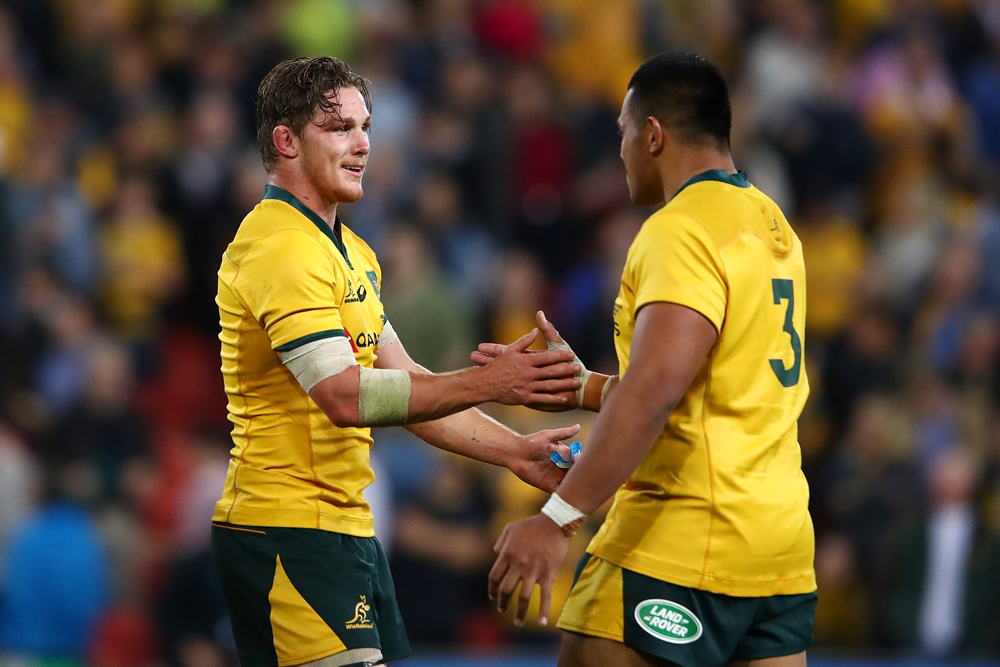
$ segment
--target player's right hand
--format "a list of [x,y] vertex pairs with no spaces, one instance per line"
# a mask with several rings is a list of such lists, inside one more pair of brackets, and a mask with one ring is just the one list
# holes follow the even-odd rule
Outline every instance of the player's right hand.
[[574,400],[568,395],[580,386],[580,381],[576,376],[581,370],[580,366],[573,362],[575,355],[569,350],[528,351],[529,347],[537,337],[538,329],[533,330],[509,346],[503,346],[483,367],[484,381],[488,383],[494,400],[502,404],[557,407],[570,406]]

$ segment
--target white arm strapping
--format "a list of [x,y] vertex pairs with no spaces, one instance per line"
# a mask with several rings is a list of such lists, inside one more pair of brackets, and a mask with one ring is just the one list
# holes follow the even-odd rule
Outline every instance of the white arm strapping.
[[400,369],[372,369],[361,366],[359,389],[359,427],[376,426],[398,426],[408,423],[409,401],[411,393],[411,380],[408,371]]
[[[394,426],[407,424],[411,386],[409,372],[398,369],[373,369],[361,366],[358,393],[359,411],[359,426]],[[345,337],[335,337],[306,344],[287,352],[279,353],[283,362],[296,378],[307,393],[321,381],[338,374],[357,364],[349,339]]]
[[340,373],[354,365],[358,365],[349,338],[338,336],[308,343],[289,351],[279,353],[283,363],[292,373],[302,387],[307,393],[322,380]]
[[379,351],[391,344],[399,340],[397,335],[390,322],[386,321],[383,327],[383,329],[379,337],[377,350]]
[[[574,358],[572,362],[579,365],[581,369],[575,376],[580,382],[580,386],[576,389],[577,407],[582,409],[587,383],[592,373],[588,370],[578,356],[574,353]],[[569,344],[564,342],[560,343],[557,342],[547,341],[547,350],[554,350],[573,351]]]

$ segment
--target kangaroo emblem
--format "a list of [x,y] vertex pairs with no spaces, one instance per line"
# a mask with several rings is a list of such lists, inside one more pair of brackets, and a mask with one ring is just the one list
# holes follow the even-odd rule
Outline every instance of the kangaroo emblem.
[[353,618],[347,622],[348,624],[361,623],[365,623],[367,620],[367,613],[370,609],[370,605],[366,604],[366,595],[360,595],[360,601],[355,608],[355,614]]

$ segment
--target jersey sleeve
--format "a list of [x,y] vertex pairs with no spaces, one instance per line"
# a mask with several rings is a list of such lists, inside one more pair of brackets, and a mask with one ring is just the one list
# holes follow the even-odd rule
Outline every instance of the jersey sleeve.
[[726,311],[728,290],[722,260],[714,241],[702,226],[687,216],[667,214],[647,221],[637,236],[630,255],[628,269],[631,273],[636,297],[635,310],[654,302],[669,302],[685,306],[700,313],[710,320],[717,330],[721,330]]
[[334,288],[336,277],[331,256],[315,239],[298,230],[281,230],[270,236],[257,240],[242,262],[234,287],[253,316],[267,333],[273,349],[284,352],[317,340],[345,335],[339,304],[336,300]]

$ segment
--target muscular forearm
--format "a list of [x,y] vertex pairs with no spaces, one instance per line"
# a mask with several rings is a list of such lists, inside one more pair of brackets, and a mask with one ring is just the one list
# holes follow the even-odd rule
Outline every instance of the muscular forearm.
[[406,429],[426,442],[441,449],[495,465],[507,466],[519,435],[475,408],[469,409],[436,420],[406,425]]
[[496,399],[496,394],[480,375],[481,368],[471,368],[447,374],[435,374],[408,369],[411,382],[411,392],[408,411],[410,422],[423,422],[433,420],[464,411],[474,406]]
[[583,454],[577,461],[561,484],[558,493],[564,500],[586,514],[590,514],[604,504],[629,477],[649,451],[669,416],[674,404],[664,405],[659,391],[651,391],[640,382],[623,382],[608,395],[597,419]]
[[[458,372],[440,375],[432,374],[414,363],[410,368],[398,369],[408,374],[410,383],[406,422],[412,422],[432,420],[465,410],[470,407],[492,399],[489,384],[476,376],[482,369],[472,368]],[[358,426],[360,422],[359,395],[361,391],[361,369],[357,365],[339,374],[321,381],[308,393],[338,427]],[[376,395],[371,400],[385,400]]]

